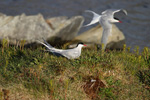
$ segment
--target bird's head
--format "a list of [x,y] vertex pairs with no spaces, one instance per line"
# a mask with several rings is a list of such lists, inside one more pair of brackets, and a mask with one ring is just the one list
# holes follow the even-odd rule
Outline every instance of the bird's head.
[[122,22],[119,18],[114,15],[114,14],[119,12],[125,14],[123,15],[127,15],[127,11],[122,9],[118,10],[115,10],[113,13],[113,18],[109,21],[112,23],[118,23],[116,22],[122,23]]
[[113,16],[113,20],[111,20],[112,23],[116,23],[117,22],[121,23],[123,22],[118,19],[120,18],[114,17]]
[[84,43],[80,42],[77,44],[77,47],[81,47],[86,46]]

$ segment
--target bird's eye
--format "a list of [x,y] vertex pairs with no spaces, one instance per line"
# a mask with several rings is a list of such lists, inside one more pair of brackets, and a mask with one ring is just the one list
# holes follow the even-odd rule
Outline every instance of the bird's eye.
[[114,17],[114,19],[119,20],[118,18]]

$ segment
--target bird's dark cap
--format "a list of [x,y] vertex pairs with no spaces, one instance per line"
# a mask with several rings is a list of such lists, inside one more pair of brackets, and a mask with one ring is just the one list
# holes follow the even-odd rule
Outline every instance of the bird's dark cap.
[[78,46],[80,44],[84,45],[85,47],[86,45],[85,46],[83,42],[80,42],[76,45]]
[[80,42],[76,45],[83,44],[85,43],[82,42]]

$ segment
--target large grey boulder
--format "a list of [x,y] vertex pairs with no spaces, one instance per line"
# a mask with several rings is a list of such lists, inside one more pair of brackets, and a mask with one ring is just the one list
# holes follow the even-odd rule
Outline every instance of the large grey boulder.
[[27,45],[28,44],[35,42],[35,40],[36,40],[42,37],[49,37],[54,36],[54,33],[52,33],[52,29],[48,27],[50,26],[45,22],[45,20],[41,14],[33,16],[27,16],[24,14],[16,16],[11,16],[1,15],[0,18],[0,37],[7,39],[8,39],[9,43],[12,44],[16,44],[18,41],[25,40]]
[[[80,41],[81,42],[83,42],[89,45],[89,46],[93,46],[93,44],[101,44],[102,31],[103,31],[102,27],[99,25],[95,27],[83,33],[82,33],[76,37],[74,38],[72,42],[69,43],[72,44],[68,47],[70,48],[74,47],[76,43]],[[118,29],[116,25],[113,24],[112,27],[112,36],[109,36],[106,48],[113,49],[122,49],[124,44],[125,44],[125,37],[123,33]]]
[[65,42],[71,41],[72,39],[76,37],[84,21],[84,18],[81,16],[76,16],[74,17],[73,17],[69,19],[66,17],[56,17],[48,19],[46,21],[50,26],[53,30],[53,31],[55,34],[54,38],[49,39],[49,42],[53,42],[54,41],[56,43],[60,41]]
[[[29,16],[27,16],[24,14],[16,16],[9,16],[2,14],[0,14],[0,37],[3,38],[7,39],[11,45],[12,44],[15,45],[22,40],[23,40],[27,41],[24,43],[27,44],[36,43],[38,39],[39,40],[43,38],[42,37],[46,39],[47,41],[54,42],[57,40],[57,43],[63,43],[63,41],[68,41],[73,39],[77,34],[84,20],[83,17],[79,16],[76,16],[69,19],[66,17],[56,17],[45,20],[41,14]],[[1,38],[0,41],[2,40]]]

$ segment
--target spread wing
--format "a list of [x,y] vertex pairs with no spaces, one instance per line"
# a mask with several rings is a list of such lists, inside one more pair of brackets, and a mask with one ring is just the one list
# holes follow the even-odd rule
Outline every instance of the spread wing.
[[103,16],[105,14],[110,14],[114,15],[114,13],[118,12],[122,12],[126,15],[127,15],[127,11],[123,9],[109,9],[102,12]]
[[102,12],[103,16],[105,14],[113,14],[120,11],[122,9],[108,9]]
[[91,22],[89,24],[85,25],[86,26],[84,27],[89,26],[98,22],[99,22],[101,16],[98,14],[92,11],[88,10],[84,11],[86,12],[90,12],[93,13],[93,18]]

